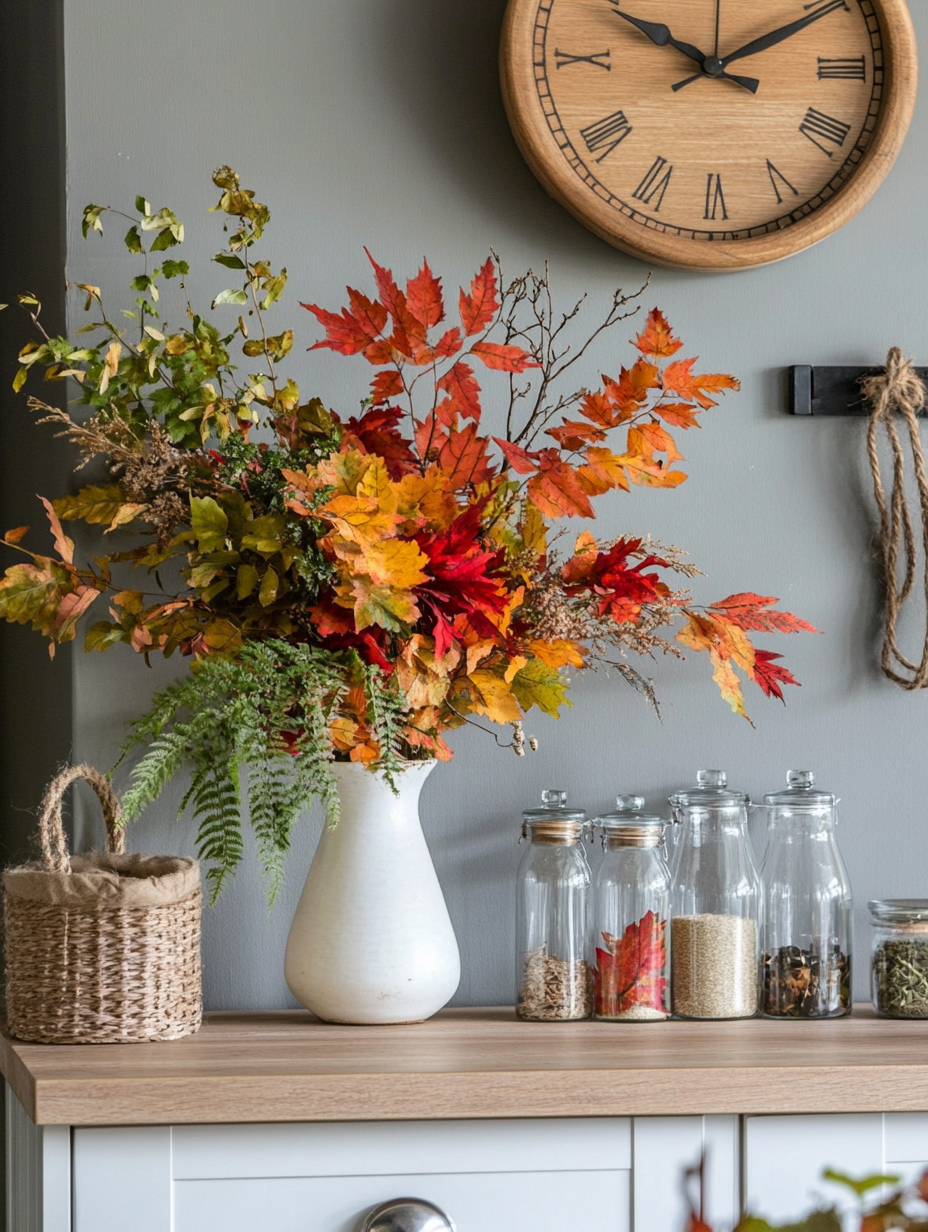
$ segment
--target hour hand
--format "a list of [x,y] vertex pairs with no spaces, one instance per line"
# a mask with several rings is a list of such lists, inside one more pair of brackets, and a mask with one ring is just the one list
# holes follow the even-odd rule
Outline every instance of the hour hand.
[[643,20],[621,10],[613,0],[613,11],[640,30],[654,43],[659,46],[669,45],[680,51],[689,58],[701,65],[706,58],[705,54],[692,44],[675,39],[667,25]]
[[703,75],[726,78],[755,93],[759,84],[757,79],[727,73],[720,62],[715,58],[708,58],[696,45],[674,38],[667,24],[650,22],[633,16],[619,8],[616,2],[612,0],[614,13],[623,18],[638,29],[658,46],[672,46],[700,66],[701,72],[694,77],[687,79],[687,83]]

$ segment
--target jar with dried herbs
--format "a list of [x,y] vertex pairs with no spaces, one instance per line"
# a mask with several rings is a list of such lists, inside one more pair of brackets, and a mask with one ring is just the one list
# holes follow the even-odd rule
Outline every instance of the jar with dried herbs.
[[765,1016],[776,1018],[828,1019],[843,1016],[851,1012],[852,891],[835,838],[837,798],[816,788],[812,771],[789,770],[786,789],[765,795],[768,823],[768,842],[762,869],[765,905],[762,953],[762,1008]]
[[517,882],[516,1011],[519,1018],[536,1021],[568,1021],[589,1018],[592,1011],[592,979],[587,957],[591,872],[583,846],[589,828],[585,811],[567,807],[567,792],[550,788],[542,793],[542,807],[523,812],[522,836],[530,842],[520,865]]
[[758,947],[762,894],[747,828],[748,795],[727,788],[726,774],[719,770],[700,770],[696,787],[679,791],[669,798],[678,827],[672,866],[671,913],[671,946],[672,1006],[675,1016],[696,1019],[723,1019],[753,1017],[758,1011]]
[[928,1019],[928,900],[897,899],[872,901],[868,904],[873,928],[871,966],[871,992],[874,1008],[882,1015],[894,1018]]
[[594,1017],[614,1021],[662,1021],[669,1017],[669,991],[667,983],[667,957],[670,881],[663,838],[666,823],[659,817],[643,814],[644,800],[641,796],[618,796],[616,812],[594,819],[602,834],[603,857],[593,883],[593,935]]

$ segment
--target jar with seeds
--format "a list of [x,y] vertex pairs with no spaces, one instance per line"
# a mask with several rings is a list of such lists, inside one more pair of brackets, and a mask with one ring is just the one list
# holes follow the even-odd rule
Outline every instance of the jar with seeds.
[[893,1018],[928,1019],[928,900],[910,899],[869,901],[872,928],[871,985],[872,1002],[878,1013]]
[[727,788],[727,776],[720,770],[700,770],[696,787],[679,791],[669,798],[678,827],[672,867],[671,910],[671,977],[672,1006],[675,1016],[696,1019],[729,1019],[751,1017],[758,1012],[759,923],[762,915],[762,891],[747,830],[748,795]]
[[762,871],[765,911],[762,942],[762,1011],[767,1018],[827,1019],[843,1016],[851,1012],[852,895],[848,877],[835,839],[837,797],[815,787],[812,771],[790,770],[785,789],[764,795],[768,824],[768,840]]
[[568,1021],[589,1018],[592,1011],[592,980],[587,958],[591,872],[582,843],[589,830],[585,811],[568,808],[566,791],[551,789],[542,792],[542,807],[523,812],[522,835],[529,842],[519,868],[517,880],[516,947],[517,1017],[534,1021]]
[[594,978],[594,1016],[598,1019],[627,1022],[663,1021],[670,1017],[667,970],[670,882],[663,839],[666,823],[661,817],[643,814],[644,800],[641,796],[618,796],[616,812],[594,819],[601,832],[604,853],[593,882],[593,941],[591,959]]

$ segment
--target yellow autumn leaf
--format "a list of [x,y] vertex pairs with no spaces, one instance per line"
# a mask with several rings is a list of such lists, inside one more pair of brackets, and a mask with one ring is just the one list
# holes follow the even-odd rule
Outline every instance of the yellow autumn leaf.
[[576,642],[566,639],[553,639],[549,640],[535,639],[530,642],[528,647],[533,656],[552,668],[558,668],[562,666],[583,667],[586,648]]
[[722,658],[714,651],[709,655],[714,666],[713,678],[718,686],[722,697],[729,705],[733,712],[749,720],[743,702],[740,682],[729,660]]
[[119,361],[122,350],[122,345],[117,339],[110,344],[105,357],[99,386],[101,394],[105,392],[112,378],[117,374]]
[[519,721],[523,717],[509,684],[502,677],[489,670],[478,670],[466,677],[471,688],[471,708],[475,713],[483,714],[492,721],[503,724]]
[[366,573],[375,584],[405,590],[420,584],[428,578],[422,567],[427,563],[427,558],[415,542],[393,539],[388,539],[364,547],[357,571]]
[[384,508],[376,497],[342,494],[331,498],[319,511],[320,516],[332,522],[344,538],[360,544],[372,543],[392,536],[403,520],[401,516]]

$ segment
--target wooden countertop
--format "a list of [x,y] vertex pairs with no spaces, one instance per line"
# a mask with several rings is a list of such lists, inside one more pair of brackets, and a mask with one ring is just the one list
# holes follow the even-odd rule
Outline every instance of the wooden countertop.
[[209,1014],[199,1035],[173,1043],[69,1046],[36,1045],[0,1037],[0,1068],[30,1116],[39,1124],[103,1125],[517,1117],[897,1111],[928,1111],[928,1021],[891,1021],[877,1017],[868,1006],[858,1006],[848,1019],[820,1022],[750,1020],[715,1022],[530,1024],[516,1021],[510,1008],[447,1010],[423,1024],[385,1027],[327,1026],[303,1012]]

